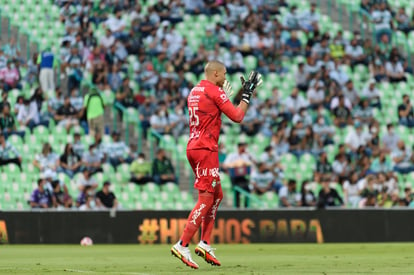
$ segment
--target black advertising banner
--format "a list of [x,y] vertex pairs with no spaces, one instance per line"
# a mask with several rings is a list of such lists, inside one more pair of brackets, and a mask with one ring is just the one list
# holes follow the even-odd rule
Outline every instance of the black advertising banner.
[[[214,243],[273,243],[302,242],[316,243],[333,242],[377,242],[414,241],[414,211],[406,210],[320,210],[234,211],[220,210],[218,214],[213,232]],[[91,237],[95,243],[131,243],[146,244],[173,243],[177,241],[187,221],[188,211],[120,211],[115,213],[105,212],[76,212],[0,212],[0,243],[79,243],[80,239],[85,236]],[[193,242],[198,242],[198,236],[194,236]]]

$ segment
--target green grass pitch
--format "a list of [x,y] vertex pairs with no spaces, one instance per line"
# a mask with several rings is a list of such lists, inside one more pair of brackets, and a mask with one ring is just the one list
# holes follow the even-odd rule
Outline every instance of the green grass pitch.
[[217,245],[216,254],[222,263],[221,267],[210,266],[193,253],[193,257],[201,267],[197,270],[191,270],[170,254],[170,246],[164,245],[96,245],[89,247],[82,247],[78,245],[6,245],[0,246],[0,274],[117,274],[121,275],[166,274],[247,274],[251,275],[266,274],[323,274],[327,275],[336,274],[414,274],[414,245],[410,243],[388,243],[384,244],[253,244]]

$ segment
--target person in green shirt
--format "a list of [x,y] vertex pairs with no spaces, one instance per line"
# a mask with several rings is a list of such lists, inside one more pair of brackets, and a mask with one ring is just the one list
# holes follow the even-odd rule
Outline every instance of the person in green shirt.
[[139,157],[131,163],[130,168],[131,177],[130,181],[133,182],[137,184],[144,184],[153,181],[153,179],[151,175],[152,171],[151,163],[145,160],[145,154],[141,153],[137,156]]
[[165,151],[166,150],[160,149],[157,152],[156,158],[154,159],[152,167],[152,172],[154,180],[157,184],[163,184],[169,182],[173,182],[177,184],[177,180],[175,176],[174,169],[170,159],[166,156]]
[[104,113],[105,103],[103,98],[100,92],[95,88],[91,88],[89,93],[86,94],[83,103],[82,115],[86,115],[87,120],[89,129],[89,135],[94,136],[96,132],[100,133],[102,136],[104,133]]
[[212,51],[215,49],[215,45],[218,44],[218,38],[214,35],[213,34],[212,29],[208,28],[206,31],[206,32],[205,36],[202,37],[202,41],[201,41],[207,51]]

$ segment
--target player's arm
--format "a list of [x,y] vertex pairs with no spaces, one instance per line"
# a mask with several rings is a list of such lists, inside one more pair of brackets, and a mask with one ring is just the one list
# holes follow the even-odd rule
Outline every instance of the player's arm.
[[[228,117],[233,121],[238,123],[242,122],[242,121],[250,103],[250,99],[253,93],[256,89],[258,87],[262,84],[262,76],[258,72],[252,71],[249,75],[247,82],[242,75],[241,78],[243,92],[242,95],[242,100],[236,108],[228,99],[223,105],[219,105],[221,111]],[[223,90],[228,97],[232,95],[232,89],[230,83],[226,80],[223,86]]]

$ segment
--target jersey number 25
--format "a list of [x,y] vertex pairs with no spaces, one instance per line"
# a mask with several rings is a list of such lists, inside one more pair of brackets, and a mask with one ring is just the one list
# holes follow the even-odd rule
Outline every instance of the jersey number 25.
[[190,107],[189,110],[190,126],[198,126],[199,124],[199,118],[197,114],[196,113],[197,109],[198,111],[198,107]]

